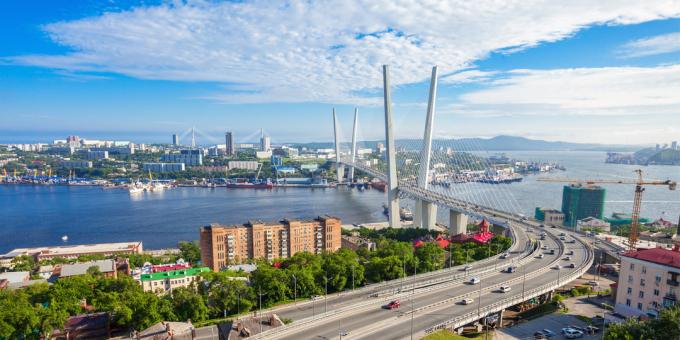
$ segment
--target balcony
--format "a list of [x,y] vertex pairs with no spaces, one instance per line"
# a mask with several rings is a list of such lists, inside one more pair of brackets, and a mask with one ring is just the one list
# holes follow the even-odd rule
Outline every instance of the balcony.
[[668,285],[678,287],[680,284],[680,282],[673,279],[668,279],[666,282]]

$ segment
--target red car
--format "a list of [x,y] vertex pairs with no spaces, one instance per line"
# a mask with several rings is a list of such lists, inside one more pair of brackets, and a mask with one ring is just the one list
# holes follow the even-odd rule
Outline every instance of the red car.
[[383,306],[383,308],[388,309],[390,310],[395,309],[400,307],[400,302],[399,300],[395,300],[393,301],[392,301],[386,305]]

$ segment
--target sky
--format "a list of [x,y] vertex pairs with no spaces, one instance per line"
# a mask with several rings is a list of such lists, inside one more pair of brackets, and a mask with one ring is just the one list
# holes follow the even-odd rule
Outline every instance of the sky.
[[350,138],[354,107],[359,108],[359,139],[384,139],[381,65],[390,64],[396,138],[422,138],[432,66],[439,68],[434,134],[436,138],[486,137],[508,135],[538,139],[611,144],[656,144],[680,139],[680,0],[464,1],[346,0],[264,1],[68,1],[0,1],[0,143],[47,141],[73,134],[92,139],[129,139],[140,142],[170,142],[173,132],[184,136],[194,126],[201,144],[223,143],[224,131],[233,131],[238,141],[254,141],[262,128],[274,143],[332,141],[332,108],[337,110],[344,141]]

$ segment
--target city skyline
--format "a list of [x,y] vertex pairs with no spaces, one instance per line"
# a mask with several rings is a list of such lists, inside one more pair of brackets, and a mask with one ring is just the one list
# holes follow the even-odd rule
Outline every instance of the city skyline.
[[[224,142],[224,131],[233,131],[237,141],[247,139],[261,127],[272,137],[271,143],[331,141],[331,108],[336,107],[345,135],[350,129],[354,106],[360,107],[360,140],[379,140],[382,122],[380,64],[391,64],[394,72],[395,131],[397,138],[419,138],[426,106],[428,68],[437,63],[441,71],[435,138],[489,137],[497,135],[515,135],[536,139],[613,144],[654,144],[680,138],[680,46],[680,5],[664,3],[627,4],[576,2],[567,4],[493,5],[466,6],[450,4],[427,10],[417,5],[384,5],[315,3],[277,5],[259,2],[133,2],[41,4],[45,11],[34,11],[35,3],[3,4],[0,55],[0,91],[3,139],[29,140],[20,136],[79,134],[83,136],[163,142],[193,126]],[[404,58],[399,51],[409,51]]]

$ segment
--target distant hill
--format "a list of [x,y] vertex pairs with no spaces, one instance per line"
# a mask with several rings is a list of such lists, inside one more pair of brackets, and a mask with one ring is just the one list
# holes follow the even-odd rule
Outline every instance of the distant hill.
[[[588,144],[557,141],[534,140],[523,137],[501,135],[490,138],[437,139],[433,141],[433,148],[450,147],[455,150],[476,151],[590,151],[631,152],[640,148],[639,147],[623,145]],[[396,145],[409,149],[414,149],[419,148],[420,140],[408,139],[401,139],[396,141]],[[333,143],[307,143],[303,144],[295,144],[296,146],[305,147],[313,149],[320,148],[334,148]],[[375,148],[379,141],[371,141],[369,142],[361,141],[361,147],[366,147]]]

